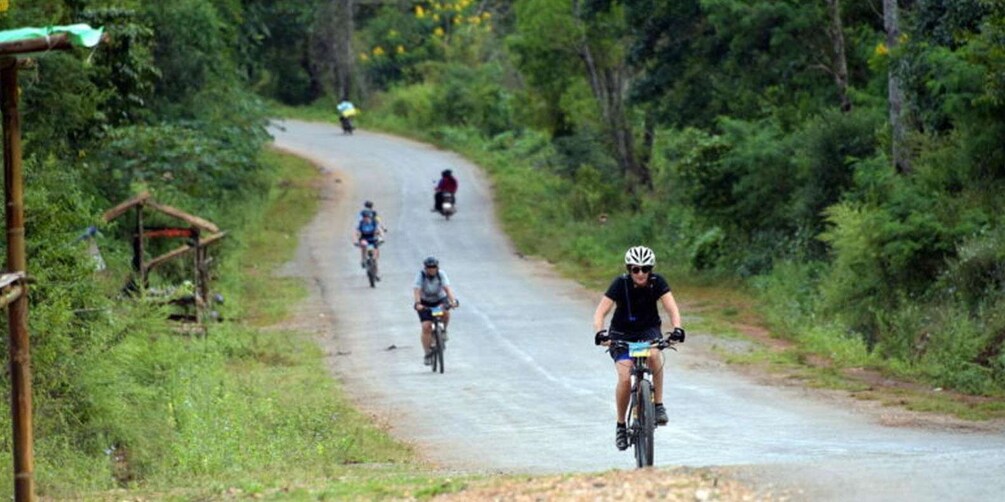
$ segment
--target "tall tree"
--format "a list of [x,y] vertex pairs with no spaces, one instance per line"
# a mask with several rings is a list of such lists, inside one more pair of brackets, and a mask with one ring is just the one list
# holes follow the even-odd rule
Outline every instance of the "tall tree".
[[348,97],[352,90],[352,76],[355,64],[355,58],[352,46],[352,39],[354,28],[354,16],[355,0],[330,0],[321,7],[312,30],[310,49],[310,56],[312,71],[317,79],[337,97]]
[[[530,82],[547,82],[556,68],[568,67],[570,58],[577,62],[574,68],[589,86],[610,151],[632,189],[652,186],[649,169],[636,150],[633,125],[629,119],[626,98],[631,79],[631,69],[627,62],[626,48],[628,44],[625,38],[627,31],[621,7],[608,5],[598,8],[597,2],[574,0],[555,2],[548,0],[523,0],[517,4],[517,22],[521,40],[511,45],[518,51],[518,64],[524,72],[540,72],[540,77],[530,76]],[[553,92],[553,86],[545,86]]]
[[827,4],[829,20],[828,34],[831,40],[832,54],[832,64],[830,69],[838,89],[841,111],[846,112],[851,111],[852,105],[848,93],[848,74],[845,44],[841,14],[841,5],[840,0],[825,0]]
[[[903,84],[896,63],[897,59],[894,57],[888,71],[888,101],[889,119],[892,133],[891,148],[891,155],[895,169],[902,174],[909,173],[912,169],[905,146],[906,132],[906,125],[903,110],[904,97]],[[900,43],[901,34],[899,20],[899,8],[896,0],[883,0],[883,7],[884,27],[886,34],[886,45],[891,54]]]
[[585,25],[575,42],[575,51],[583,63],[591,90],[600,108],[603,124],[613,148],[614,155],[622,171],[629,179],[632,186],[643,185],[651,188],[651,178],[648,167],[642,163],[635,150],[633,128],[628,119],[625,100],[630,82],[630,71],[625,56],[623,35],[607,39],[595,35],[605,28],[614,28],[618,31],[624,31],[621,13],[608,11],[603,13],[584,11],[583,4],[580,0],[572,0],[573,16]]

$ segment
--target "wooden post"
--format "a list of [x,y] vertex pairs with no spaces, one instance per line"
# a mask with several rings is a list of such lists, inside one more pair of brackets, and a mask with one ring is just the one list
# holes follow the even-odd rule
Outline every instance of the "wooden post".
[[145,248],[145,241],[144,230],[143,213],[144,205],[140,204],[136,206],[136,232],[137,238],[136,257],[137,269],[139,273],[139,285],[140,297],[144,297],[147,289],[147,268],[144,260]]
[[[32,410],[32,399],[29,340],[27,321],[28,308],[27,285],[22,283],[23,293],[8,306],[10,366],[12,393],[14,476],[15,501],[34,501]],[[23,180],[20,135],[20,119],[18,109],[17,61],[13,57],[0,61],[0,108],[2,108],[4,178],[5,188],[7,248],[7,267],[10,272],[26,272],[26,257],[24,223]]]
[[[203,308],[207,310],[202,313],[201,322],[205,323],[207,319],[212,301],[210,297],[209,286],[208,259],[207,246],[201,243],[201,234],[197,243],[196,254],[197,252],[197,287],[198,293],[203,302]],[[209,330],[204,330],[205,334]]]
[[192,242],[194,247],[193,252],[192,270],[193,286],[192,284],[193,305],[195,310],[196,324],[201,326],[203,321],[202,303],[201,290],[202,292],[201,281],[200,264],[201,258],[200,235],[199,228],[190,228],[193,232]]

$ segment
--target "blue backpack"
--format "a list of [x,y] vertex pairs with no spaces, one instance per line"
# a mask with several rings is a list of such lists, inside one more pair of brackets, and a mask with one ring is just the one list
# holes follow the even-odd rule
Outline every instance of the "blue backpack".
[[377,230],[377,223],[373,220],[369,222],[361,221],[359,222],[358,229],[362,235],[366,236],[371,236],[375,234]]

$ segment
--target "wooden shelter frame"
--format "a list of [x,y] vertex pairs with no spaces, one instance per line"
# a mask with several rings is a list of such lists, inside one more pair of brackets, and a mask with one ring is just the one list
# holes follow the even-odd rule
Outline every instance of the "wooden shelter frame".
[[21,121],[18,106],[18,69],[21,63],[17,56],[38,52],[72,49],[73,45],[69,36],[63,32],[42,38],[32,38],[0,43],[0,111],[2,117],[5,213],[7,256],[6,270],[0,275],[0,307],[7,310],[9,338],[9,366],[11,382],[11,408],[13,435],[14,499],[18,502],[35,501],[34,480],[32,386],[31,382],[30,341],[28,329],[28,282],[24,221],[24,191],[21,140]]
[[[171,206],[155,202],[149,192],[145,191],[106,211],[103,216],[104,222],[110,222],[135,209],[135,230],[133,236],[135,240],[133,263],[136,281],[141,291],[145,291],[150,271],[159,265],[183,255],[193,252],[194,282],[196,286],[195,301],[197,322],[201,324],[204,319],[203,311],[209,298],[209,265],[211,261],[207,252],[207,247],[223,238],[227,233],[219,229],[214,223]],[[193,240],[148,261],[145,257],[147,228],[144,223],[144,210],[148,208],[188,223],[193,231]]]

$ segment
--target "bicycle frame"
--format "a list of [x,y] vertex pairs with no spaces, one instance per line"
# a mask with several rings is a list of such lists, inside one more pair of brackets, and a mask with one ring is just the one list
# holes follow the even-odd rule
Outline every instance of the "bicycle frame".
[[655,418],[655,403],[654,388],[651,376],[653,372],[649,365],[649,359],[653,350],[674,349],[673,344],[661,339],[655,342],[629,342],[617,340],[611,341],[609,350],[627,349],[633,364],[630,375],[631,386],[628,413],[629,443],[633,445],[637,466],[641,468],[653,465],[654,455],[654,444],[653,433],[656,427]]
[[[377,261],[375,257],[375,253],[376,245],[368,241],[365,247],[366,249],[365,269],[370,287],[375,287],[376,277],[377,279]],[[362,247],[358,242],[354,244],[358,247]]]
[[432,367],[432,371],[443,373],[445,368],[444,359],[445,342],[444,337],[445,325],[443,321],[449,306],[438,305],[434,307],[430,307],[430,311],[433,321],[432,339],[434,355]]

